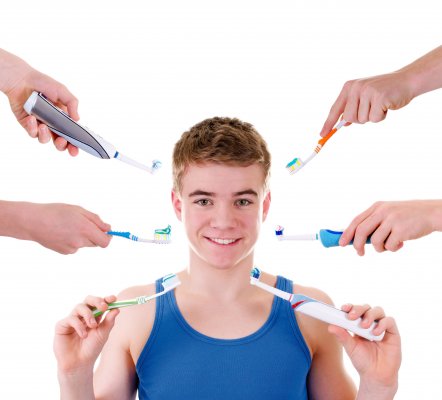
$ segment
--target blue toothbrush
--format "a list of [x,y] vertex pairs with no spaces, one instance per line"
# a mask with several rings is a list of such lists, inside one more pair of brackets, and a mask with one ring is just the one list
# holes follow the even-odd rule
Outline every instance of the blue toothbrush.
[[[336,231],[328,229],[322,229],[317,233],[310,234],[292,235],[284,235],[284,229],[282,226],[278,226],[275,230],[275,234],[278,240],[282,241],[289,240],[319,240],[323,246],[327,248],[339,246],[339,241],[344,231]],[[366,242],[368,244],[372,243],[371,242],[369,237]],[[352,244],[353,240],[349,243]]]

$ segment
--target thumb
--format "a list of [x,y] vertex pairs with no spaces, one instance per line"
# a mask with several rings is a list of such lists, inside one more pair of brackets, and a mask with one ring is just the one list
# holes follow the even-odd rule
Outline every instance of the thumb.
[[103,343],[105,343],[108,339],[110,333],[115,324],[115,320],[119,313],[119,309],[114,309],[110,311],[109,311],[98,327],[98,332]]

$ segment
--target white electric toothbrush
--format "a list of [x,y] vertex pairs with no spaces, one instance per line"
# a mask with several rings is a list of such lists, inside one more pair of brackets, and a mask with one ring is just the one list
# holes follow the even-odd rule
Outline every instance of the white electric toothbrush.
[[368,328],[363,328],[360,326],[361,318],[354,320],[347,319],[347,313],[332,306],[301,294],[295,294],[283,291],[266,284],[260,281],[261,271],[255,267],[251,270],[250,283],[281,298],[290,302],[293,309],[297,311],[330,324],[336,325],[348,330],[370,341],[380,341],[384,338],[385,331],[379,335],[374,335],[372,331],[377,325],[376,321]]
[[62,110],[57,107],[52,103],[41,93],[34,91],[24,104],[24,109],[29,115],[33,115],[39,120],[46,124],[51,131],[64,138],[70,143],[92,155],[104,159],[115,158],[141,169],[153,173],[161,166],[161,162],[153,159],[151,167],[142,164],[118,152],[115,147],[100,136],[95,134],[85,127],[76,122],[71,118]]

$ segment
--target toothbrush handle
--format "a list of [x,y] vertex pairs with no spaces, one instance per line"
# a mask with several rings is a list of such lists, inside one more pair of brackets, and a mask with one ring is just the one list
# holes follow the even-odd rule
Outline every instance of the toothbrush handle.
[[361,317],[356,320],[349,320],[345,312],[329,305],[310,298],[310,301],[305,301],[296,307],[296,302],[294,308],[300,312],[323,321],[327,323],[339,326],[352,332],[359,336],[371,341],[381,341],[384,336],[384,332],[380,335],[376,336],[370,332],[376,327],[377,323],[375,322],[368,328],[361,328],[359,325],[361,321]]
[[[120,308],[134,305],[139,304],[138,301],[134,300],[129,300],[127,301],[118,301],[111,303],[108,304],[108,309],[105,311],[111,310],[116,308]],[[94,318],[95,317],[97,317],[103,314],[103,312],[97,309],[93,309],[95,310],[92,310]]]
[[[323,246],[327,248],[330,247],[334,247],[339,246],[339,240],[341,237],[343,233],[343,231],[335,231],[327,229],[321,229],[319,233],[319,238]],[[371,243],[370,236],[365,243],[369,244]],[[351,244],[354,242],[352,241],[349,243]]]
[[347,123],[345,120],[341,120],[327,135],[318,141],[318,145],[322,146],[320,147],[324,146],[327,141],[343,126]]
[[42,94],[34,91],[24,104],[24,109],[29,115],[33,115],[39,120],[43,122],[56,134],[62,137],[75,146],[99,158],[106,159],[112,158],[116,155],[116,150],[113,145],[107,142],[99,136],[91,132],[86,128],[79,124],[68,116],[65,112],[54,105]]

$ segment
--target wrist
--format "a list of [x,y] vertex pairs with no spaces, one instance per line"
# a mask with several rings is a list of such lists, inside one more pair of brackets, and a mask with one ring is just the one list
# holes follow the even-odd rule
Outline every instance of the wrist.
[[380,382],[377,380],[361,379],[358,393],[356,400],[370,400],[374,399],[379,400],[389,400],[393,399],[398,389],[398,375],[389,378],[389,382]]
[[430,218],[431,219],[432,227],[432,231],[435,231],[442,232],[442,200],[435,200],[431,202],[434,203],[433,211]]
[[405,74],[409,80],[412,91],[413,98],[422,94],[442,87],[442,46],[440,46],[398,71]]
[[66,371],[58,368],[58,379],[60,387],[60,398],[63,400],[94,400],[95,398],[93,388],[93,367],[88,368]]
[[29,72],[32,68],[22,59],[4,50],[0,49],[0,91],[8,95]]

